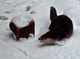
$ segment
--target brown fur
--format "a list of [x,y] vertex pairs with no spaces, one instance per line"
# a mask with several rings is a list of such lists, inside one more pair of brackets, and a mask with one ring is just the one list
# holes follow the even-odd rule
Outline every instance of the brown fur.
[[56,41],[56,39],[61,40],[65,38],[67,38],[71,37],[71,36],[73,32],[73,26],[72,22],[68,17],[64,15],[59,15],[61,16],[57,16],[51,23],[49,27],[49,30],[51,31],[49,31],[43,35],[42,34],[41,39],[42,39],[46,38],[44,39],[49,38],[54,38]]
[[51,18],[51,23],[49,27],[49,30],[51,31],[49,31],[40,37],[39,40],[45,40],[43,39],[47,40],[45,39],[50,38],[56,40],[58,39],[59,41],[65,38],[70,38],[72,36],[73,32],[73,24],[70,18],[65,15],[62,15],[54,17],[54,14],[50,14],[52,15],[50,16],[54,18]]
[[57,15],[56,9],[53,7],[51,7],[50,10],[50,20],[52,21]]
[[17,38],[17,40],[22,37],[28,38],[30,33],[33,33],[35,35],[34,31],[35,33],[35,24],[34,20],[32,20],[29,25],[21,28],[17,27],[13,22],[9,22],[11,23],[9,24],[10,28]]

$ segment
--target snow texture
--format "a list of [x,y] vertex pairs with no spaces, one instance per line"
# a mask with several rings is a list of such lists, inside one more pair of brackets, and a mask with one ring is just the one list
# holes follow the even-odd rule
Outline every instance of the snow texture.
[[23,14],[21,15],[16,16],[10,21],[12,22],[18,27],[24,27],[29,25],[29,24],[33,19],[31,15]]
[[[1,17],[0,22],[0,59],[80,59],[80,1],[78,0],[0,0],[0,16],[3,16],[8,19],[7,20],[3,20],[3,17]],[[68,16],[73,21],[74,29],[73,36],[71,38],[67,39],[64,40],[66,41],[62,41],[62,44],[58,43],[58,46],[57,44],[53,45],[46,45],[40,42],[39,42],[38,38],[42,35],[48,31],[48,28],[50,24],[50,8],[51,6],[55,7],[57,11],[58,15],[64,14]],[[21,39],[23,40],[17,41],[15,40],[11,31],[9,27],[9,24],[11,20],[12,19],[17,16],[23,14],[27,14],[27,15],[31,13],[32,11],[36,12],[31,14],[34,19],[35,23],[35,36],[37,37],[33,38],[34,37],[29,37],[28,39],[24,38]],[[30,7],[30,8],[27,12],[26,9],[29,5]]]

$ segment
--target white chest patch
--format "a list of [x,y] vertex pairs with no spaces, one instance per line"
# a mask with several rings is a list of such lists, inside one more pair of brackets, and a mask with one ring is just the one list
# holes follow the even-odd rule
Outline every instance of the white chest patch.
[[57,40],[58,39],[54,40],[56,39],[47,38],[39,41],[42,42],[46,44],[54,44]]
[[34,18],[30,15],[23,14],[18,16],[17,16],[12,19],[11,22],[12,22],[18,27],[23,27],[29,25],[29,24],[33,19]]

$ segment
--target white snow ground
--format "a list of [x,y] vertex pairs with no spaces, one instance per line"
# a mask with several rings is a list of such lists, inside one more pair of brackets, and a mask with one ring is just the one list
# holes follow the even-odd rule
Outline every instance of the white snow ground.
[[[0,59],[80,59],[80,35],[79,37],[80,33],[80,19],[79,21],[80,17],[80,1],[78,0],[0,0]],[[38,37],[39,37],[46,32],[50,23],[49,12],[50,14],[49,9],[50,11],[50,6],[53,6],[57,9],[58,15],[63,14],[65,14],[71,18],[73,22],[74,28],[74,32],[72,37],[68,39],[64,43],[66,44],[62,45],[45,45],[38,41]],[[28,38],[28,40],[26,39],[25,38],[20,41],[17,42],[14,38],[11,31],[10,31],[9,27],[9,23],[13,17],[17,16],[21,14],[29,14],[32,13],[32,15],[36,23],[36,29],[35,27],[36,33],[36,37],[34,38]],[[30,10],[26,10],[28,5],[30,8],[31,6]]]

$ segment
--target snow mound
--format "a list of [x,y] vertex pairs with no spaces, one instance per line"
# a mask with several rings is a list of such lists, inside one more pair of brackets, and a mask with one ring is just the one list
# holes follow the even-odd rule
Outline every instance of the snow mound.
[[24,14],[16,16],[10,21],[12,22],[18,27],[24,27],[28,25],[29,25],[29,24],[33,19],[34,18],[30,15]]

